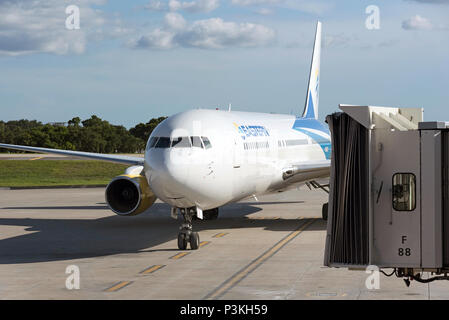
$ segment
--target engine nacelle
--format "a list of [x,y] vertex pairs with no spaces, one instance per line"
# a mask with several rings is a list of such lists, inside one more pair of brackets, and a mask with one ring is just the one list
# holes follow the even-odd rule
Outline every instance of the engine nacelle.
[[140,214],[149,208],[155,201],[156,197],[150,188],[146,179],[143,175],[124,174],[116,177],[110,182],[106,188],[105,195],[106,201],[111,210],[117,214],[123,216],[132,216]]

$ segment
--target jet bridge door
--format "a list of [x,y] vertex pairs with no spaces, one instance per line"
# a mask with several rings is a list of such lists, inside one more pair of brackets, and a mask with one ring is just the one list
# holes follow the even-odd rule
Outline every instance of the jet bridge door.
[[420,138],[419,131],[405,131],[373,130],[373,142],[371,146],[372,158],[372,178],[373,224],[373,245],[371,255],[372,263],[380,267],[387,267],[391,266],[400,267],[419,267],[421,262],[421,245],[420,241],[421,205],[419,200],[420,190]]

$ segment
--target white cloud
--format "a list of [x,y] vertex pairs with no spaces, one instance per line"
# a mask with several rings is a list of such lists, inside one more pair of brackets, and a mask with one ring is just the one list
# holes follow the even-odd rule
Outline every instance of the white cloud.
[[184,46],[207,48],[241,47],[253,47],[266,45],[273,41],[275,37],[275,32],[271,29],[259,24],[247,23],[226,22],[219,18],[211,18],[213,19],[202,20],[194,22],[193,25],[184,32],[177,35],[177,39],[178,43]]
[[285,1],[283,0],[232,0],[231,3],[235,5],[246,6],[258,5],[277,4]]
[[[55,0],[39,1],[18,0],[13,2],[5,1],[0,1],[0,54],[15,55],[44,52],[58,54],[67,54],[72,53],[79,54],[84,52],[89,40],[102,39],[107,36],[123,34],[125,29],[121,28],[119,19],[115,19],[109,24],[110,30],[103,30],[108,22],[103,13],[97,9],[93,9],[91,5],[102,5],[104,0],[82,0],[66,1]],[[67,30],[65,26],[66,15],[65,8],[70,4],[76,4],[80,9],[80,30]]]
[[175,35],[174,31],[169,31],[158,28],[148,34],[130,42],[130,46],[135,48],[139,48],[170,49],[174,47],[174,43],[173,39]]
[[[189,25],[185,25],[184,29],[177,28],[173,28],[173,25],[179,26],[176,22],[172,25],[166,23],[167,28],[159,28],[131,41],[128,45],[134,48],[161,49],[169,49],[177,47],[191,47],[209,49],[220,49],[228,47],[255,47],[268,45],[274,41],[276,37],[275,31],[260,24],[246,23],[226,22],[219,18],[213,18],[209,19],[196,21]],[[173,20],[179,21],[179,17]],[[166,17],[166,21],[171,19]]]
[[332,47],[347,47],[351,41],[351,37],[345,34],[341,33],[339,34],[326,34],[323,38],[322,43],[323,47],[327,48]]
[[166,14],[164,20],[165,20],[165,24],[167,28],[177,30],[181,30],[185,28],[187,23],[185,19],[180,14],[173,12],[171,12]]
[[231,0],[232,5],[245,6],[273,6],[281,8],[315,14],[322,14],[330,9],[333,5],[325,2],[316,0],[312,1],[308,0]]
[[166,3],[163,2],[158,0],[151,0],[148,4],[144,6],[144,8],[153,11],[162,11],[166,10],[167,6]]
[[418,15],[416,15],[402,22],[402,28],[406,30],[431,30],[433,27],[432,23],[429,20]]
[[411,1],[423,3],[432,4],[449,4],[449,0],[408,0]]
[[219,7],[219,0],[199,0],[189,1],[169,0],[168,2],[164,2],[160,0],[151,0],[148,4],[143,7],[147,9],[154,11],[175,11],[184,10],[191,13],[201,13],[199,12],[206,13],[211,12]]
[[261,9],[257,9],[255,12],[261,15],[269,15],[273,14],[273,10],[266,8],[259,8]]

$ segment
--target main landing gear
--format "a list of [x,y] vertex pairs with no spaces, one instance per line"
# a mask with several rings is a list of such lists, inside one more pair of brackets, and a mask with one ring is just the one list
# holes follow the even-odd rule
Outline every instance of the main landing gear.
[[200,238],[199,240],[199,235],[197,232],[193,232],[192,221],[193,217],[196,216],[196,212],[194,208],[190,208],[186,209],[180,209],[184,221],[180,228],[180,232],[178,234],[178,248],[181,250],[187,250],[187,244],[189,243],[192,250],[195,250],[199,248]]
[[[309,188],[310,190],[319,188],[329,194],[330,185],[329,184],[325,185],[322,185],[316,181],[312,180],[305,183]],[[329,220],[328,219],[328,203],[324,203],[322,206],[322,219],[325,221]]]
[[322,219],[325,221],[327,221],[328,217],[328,203],[324,203],[322,207]]

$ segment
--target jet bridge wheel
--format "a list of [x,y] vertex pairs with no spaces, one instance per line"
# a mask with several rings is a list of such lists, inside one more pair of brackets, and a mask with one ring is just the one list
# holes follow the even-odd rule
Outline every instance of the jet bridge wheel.
[[322,207],[322,219],[325,221],[327,221],[328,217],[328,203],[324,203]]

